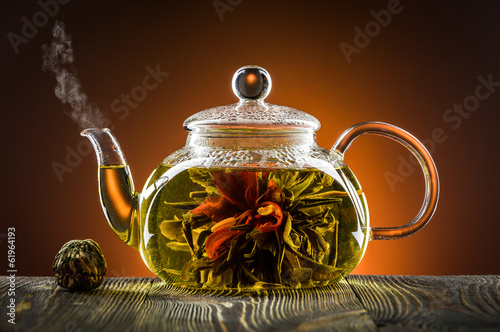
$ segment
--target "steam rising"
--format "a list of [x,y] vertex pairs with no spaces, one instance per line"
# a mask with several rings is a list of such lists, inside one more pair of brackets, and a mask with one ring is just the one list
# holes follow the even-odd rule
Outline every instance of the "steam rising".
[[82,91],[82,87],[73,64],[74,59],[71,38],[64,30],[64,23],[56,21],[55,25],[52,32],[53,40],[50,45],[45,44],[42,46],[43,54],[43,62],[42,69],[45,71],[49,70],[54,73],[58,84],[55,88],[55,94],[60,101],[64,104],[69,104],[71,109],[66,112],[76,124],[80,126],[82,129],[92,127],[100,127],[103,121],[103,115],[96,106],[89,103],[87,95]]

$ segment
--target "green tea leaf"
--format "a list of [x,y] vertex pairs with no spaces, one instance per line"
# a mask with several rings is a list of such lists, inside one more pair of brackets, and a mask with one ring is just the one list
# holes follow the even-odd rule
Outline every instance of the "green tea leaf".
[[183,238],[182,225],[182,221],[176,220],[166,220],[161,223],[159,227],[162,235],[166,237],[167,239],[172,240],[179,242],[183,241],[184,237]]
[[287,213],[284,217],[284,222],[285,226],[283,232],[283,241],[295,251],[299,250],[299,245],[296,244],[292,239],[291,235],[292,225],[292,221],[290,215]]
[[206,226],[213,223],[213,220],[209,217],[203,214],[193,214],[189,212],[188,213],[188,214],[184,216],[187,221],[188,219],[190,223],[192,228],[195,229]]
[[208,238],[212,232],[208,229],[203,231],[199,234],[197,241],[197,249],[195,253],[195,257],[199,259],[201,259],[203,255],[205,252],[205,244]]
[[311,277],[315,280],[320,281],[328,281],[341,269],[330,266],[325,265],[314,261],[302,254],[295,252],[298,262],[299,260],[300,267],[305,268],[311,268],[313,272]]
[[188,171],[190,175],[191,180],[195,183],[205,188],[207,195],[215,195],[220,196],[221,194],[216,185],[213,177],[211,173],[208,169],[196,168],[190,168]]
[[328,206],[337,203],[341,203],[343,199],[337,198],[330,198],[310,197],[301,197],[299,203],[296,208],[297,210],[301,210],[305,208],[315,207],[320,206],[326,205]]
[[297,268],[293,269],[290,275],[290,279],[295,283],[308,284],[311,280],[311,279],[313,272],[311,268]]
[[211,173],[209,169],[203,168],[191,168],[187,170],[189,174],[192,182],[196,183],[205,188],[209,186],[215,186],[215,182]]
[[192,254],[194,255],[193,232],[192,234],[192,232],[191,225],[189,221],[183,221],[182,224],[182,229],[184,237],[189,247]]
[[244,255],[242,254],[247,250],[249,245],[253,245],[250,240],[246,239],[246,237],[242,235],[235,238],[231,241],[231,244],[227,258],[227,261],[230,262],[238,261],[239,257]]
[[189,252],[190,250],[190,248],[188,244],[184,242],[179,242],[173,241],[168,243],[167,242],[166,246],[171,249],[177,251],[185,251]]
[[163,202],[169,206],[180,209],[190,210],[194,209],[200,205],[200,203],[198,202],[193,201],[187,202],[165,202],[167,201]]
[[325,241],[322,236],[317,233],[314,229],[310,228],[305,228],[304,230],[312,247],[312,252],[310,255],[314,260],[320,262],[325,255],[329,250],[329,246]]
[[247,238],[248,238],[255,242],[258,248],[262,250],[269,250],[274,256],[278,252],[279,246],[278,242],[277,242],[275,234],[272,232],[262,232],[255,228],[254,230],[247,234]]
[[255,283],[257,283],[261,281],[247,268],[245,264],[241,264],[242,271],[244,272],[245,276]]
[[302,193],[307,190],[308,191],[315,191],[313,184],[312,186],[314,179],[315,181],[315,176],[313,172],[309,172],[302,178],[293,183],[287,183],[283,185],[293,194],[293,199],[295,199],[299,198]]
[[206,199],[210,194],[209,192],[205,191],[194,191],[189,194],[189,197],[197,200],[198,201],[202,201]]

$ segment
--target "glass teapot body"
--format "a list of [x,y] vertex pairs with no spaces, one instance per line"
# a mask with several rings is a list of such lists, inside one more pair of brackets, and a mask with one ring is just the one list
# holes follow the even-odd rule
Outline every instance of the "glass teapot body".
[[[138,249],[150,270],[168,283],[192,289],[222,289],[251,291],[269,288],[294,288],[324,285],[335,282],[353,270],[361,260],[369,240],[396,239],[410,235],[421,229],[431,218],[436,208],[439,194],[439,179],[433,160],[424,146],[409,133],[395,126],[378,122],[360,123],[346,130],[330,150],[317,147],[315,133],[320,123],[312,116],[292,108],[265,103],[264,99],[270,91],[271,79],[264,69],[254,66],[239,68],[233,78],[233,91],[241,100],[236,104],[211,108],[193,115],[183,125],[189,131],[186,146],[164,159],[151,175],[141,193],[135,191],[129,167],[117,141],[108,129],[89,128],[81,132],[94,144],[99,166],[99,191],[102,208],[111,228],[126,243]],[[364,193],[354,175],[344,162],[344,154],[354,139],[365,134],[374,134],[389,138],[405,146],[415,155],[424,173],[425,193],[422,208],[410,223],[398,227],[371,227]]]
[[250,132],[214,133],[190,133],[185,147],[165,159],[151,175],[142,193],[140,212],[141,253],[151,271],[169,283],[190,287],[255,289],[269,287],[303,287],[328,284],[351,272],[362,258],[369,236],[369,218],[364,195],[358,182],[343,161],[340,154],[318,147],[311,132],[289,133],[278,131],[274,136],[269,133]]

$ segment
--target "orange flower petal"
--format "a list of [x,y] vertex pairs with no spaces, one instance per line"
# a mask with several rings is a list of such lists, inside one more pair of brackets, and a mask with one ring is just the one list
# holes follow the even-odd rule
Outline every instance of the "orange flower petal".
[[209,236],[205,244],[205,250],[209,258],[213,260],[217,259],[219,256],[221,254],[227,250],[229,250],[229,245],[224,245],[227,241],[231,239],[239,233],[239,231],[235,230],[224,229],[220,229]]
[[204,214],[212,219],[213,221],[218,222],[226,219],[235,215],[239,210],[222,196],[208,197],[204,202],[190,212],[194,214]]
[[228,201],[241,210],[246,210],[249,208],[253,208],[256,200],[257,200],[259,191],[258,185],[257,172],[233,171],[229,172],[221,171],[213,171],[212,174],[219,190]]
[[257,221],[255,226],[262,232],[268,232],[276,230],[280,227],[283,218],[283,214],[281,209],[277,203],[271,202],[264,202],[258,205],[260,206],[257,211],[260,217],[256,219]]
[[235,225],[237,221],[237,219],[233,217],[229,217],[217,223],[211,227],[211,231],[214,232],[223,228],[228,228]]

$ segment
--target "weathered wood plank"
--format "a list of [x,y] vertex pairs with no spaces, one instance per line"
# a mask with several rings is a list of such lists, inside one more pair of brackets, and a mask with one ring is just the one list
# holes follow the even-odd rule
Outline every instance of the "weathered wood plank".
[[[153,280],[149,278],[107,278],[99,288],[86,293],[71,293],[56,285],[54,277],[16,277],[16,324],[12,325],[5,320],[3,314],[0,326],[0,330],[5,331],[64,331],[68,332],[89,331],[124,330],[129,327],[136,318],[130,313],[135,313],[136,307],[142,303]],[[8,298],[3,291],[7,282],[6,277],[0,277],[0,285],[1,297],[0,301],[2,308],[7,304]]]
[[373,331],[377,328],[352,291],[346,281],[342,281],[338,285],[301,290],[267,290],[258,295],[240,295],[226,296],[222,294],[191,292],[175,288],[156,279],[145,301],[144,306],[139,313],[140,317],[135,323],[131,330],[158,331],[162,330],[175,331],[316,331]]
[[0,302],[1,308],[0,331],[155,331],[159,330],[180,331],[289,331],[377,330],[377,324],[380,330],[467,330],[500,331],[500,276],[465,276],[443,277],[419,276],[349,276],[336,286],[322,287],[310,290],[268,290],[258,295],[238,295],[228,296],[223,293],[199,292],[194,293],[165,284],[158,279],[146,278],[107,278],[100,288],[87,293],[70,293],[55,285],[53,277],[17,277],[15,286],[16,312],[16,325],[8,324],[5,310],[10,298],[8,294],[9,282],[6,277],[0,277]]
[[[107,278],[100,288],[87,293],[70,293],[54,284],[54,278],[47,277],[39,278],[19,277],[16,283],[16,299],[23,302],[25,309],[16,313],[16,323],[14,327],[2,320],[2,330],[11,331],[151,331],[165,330],[174,331],[264,331],[272,330],[323,331],[343,330],[372,331],[376,329],[375,325],[361,305],[347,283],[343,280],[338,286],[323,287],[312,290],[266,291],[259,295],[245,295],[225,296],[224,293],[198,292],[194,293],[165,284],[158,279],[136,278]],[[4,276],[0,281],[0,291],[7,284]],[[4,295],[0,301],[3,306],[6,299]]]
[[373,319],[381,330],[397,331],[426,330],[449,330],[500,331],[500,276],[358,276],[354,275],[347,278],[349,283]]

